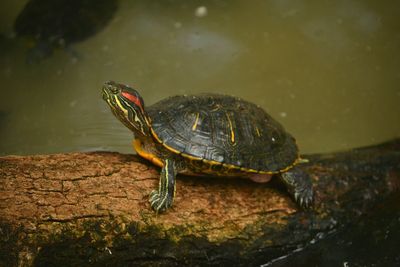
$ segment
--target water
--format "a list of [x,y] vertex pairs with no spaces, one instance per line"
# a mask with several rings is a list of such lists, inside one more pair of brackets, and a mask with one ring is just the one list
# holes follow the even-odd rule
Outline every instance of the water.
[[[98,34],[72,46],[80,56],[76,60],[70,53],[59,50],[52,57],[32,65],[26,64],[27,41],[11,37],[14,20],[27,1],[1,1],[0,6],[1,55],[0,60],[1,93],[0,104],[0,154],[29,154],[97,150],[110,150],[131,153],[130,132],[112,116],[100,95],[100,87],[105,80],[115,80],[136,85],[148,105],[169,95],[186,93],[217,92],[236,95],[261,105],[287,128],[297,139],[303,153],[324,152],[371,144],[389,139],[400,135],[400,90],[398,86],[400,79],[400,36],[397,30],[399,3],[392,1],[335,1],[253,1],[251,5],[246,1],[119,1],[119,8],[110,24]],[[196,9],[203,5],[207,14],[196,14]]]
[[[35,64],[26,64],[26,52],[31,44],[27,40],[15,37],[12,24],[27,1],[23,0],[0,1],[0,154],[36,154],[81,151],[105,150],[133,153],[130,144],[133,135],[115,119],[101,97],[101,86],[105,80],[114,80],[133,85],[139,90],[148,105],[170,95],[216,92],[239,96],[262,106],[297,138],[302,153],[326,152],[373,144],[400,136],[400,34],[398,30],[400,1],[361,1],[352,0],[328,1],[292,1],[288,0],[252,1],[173,1],[139,1],[121,0],[112,21],[99,33],[71,46],[74,53],[59,49],[49,58]],[[329,262],[343,264],[349,260],[347,255]],[[320,249],[314,249],[310,255],[318,257]],[[360,237],[351,235],[349,242]],[[384,251],[376,257],[386,257]],[[333,242],[342,242],[339,236]],[[371,225],[375,230],[383,227]],[[320,252],[325,256],[331,252]],[[323,260],[321,256],[315,262]]]
[[301,267],[318,266],[322,267],[329,266],[341,266],[346,267],[358,266],[366,267],[389,266],[400,266],[400,256],[398,252],[398,245],[400,241],[400,211],[399,207],[400,199],[400,195],[398,194],[385,200],[374,207],[369,214],[362,216],[360,222],[350,225],[325,237],[317,242],[312,244],[300,251],[263,264],[262,267],[281,267],[292,266]]

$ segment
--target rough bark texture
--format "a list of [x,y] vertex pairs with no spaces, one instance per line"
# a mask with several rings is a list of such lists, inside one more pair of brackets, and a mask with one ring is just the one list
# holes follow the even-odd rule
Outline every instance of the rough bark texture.
[[149,208],[148,195],[158,184],[159,169],[133,155],[103,152],[29,156],[9,156],[0,158],[0,266],[154,266],[235,264],[247,266],[266,262],[318,238],[321,234],[353,222],[379,201],[398,190],[400,182],[400,139],[380,145],[332,154],[304,156],[311,161],[301,167],[312,176],[316,195],[315,208],[310,211],[300,211],[277,179],[267,184],[259,184],[246,180],[178,176],[176,197],[173,208],[166,213],[157,215]]

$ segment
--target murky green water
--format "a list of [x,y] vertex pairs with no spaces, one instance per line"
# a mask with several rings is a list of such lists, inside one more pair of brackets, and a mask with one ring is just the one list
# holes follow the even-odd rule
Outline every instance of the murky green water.
[[[0,114],[0,154],[30,154],[75,151],[110,150],[133,153],[130,146],[131,134],[111,113],[101,97],[100,89],[104,80],[115,80],[134,85],[139,89],[148,105],[170,95],[187,93],[217,92],[239,96],[259,104],[282,123],[297,139],[303,153],[338,150],[380,142],[400,135],[400,43],[399,20],[400,1],[288,1],[194,1],[119,1],[119,7],[111,23],[99,33],[71,47],[80,55],[77,61],[66,51],[58,51],[51,57],[37,64],[26,65],[27,40],[11,38],[13,22],[27,0],[0,2],[0,77],[1,81]],[[206,10],[196,9],[205,5]]]
[[[77,60],[67,51],[59,50],[51,57],[39,63],[30,65],[26,63],[26,52],[30,44],[27,40],[15,37],[12,25],[28,0],[2,0],[0,4],[0,155],[15,154],[35,154],[77,151],[107,150],[134,153],[130,145],[132,135],[111,113],[101,96],[101,84],[107,80],[114,80],[133,85],[140,90],[147,104],[151,104],[167,96],[186,93],[215,92],[236,95],[259,104],[284,125],[297,139],[303,153],[334,151],[371,144],[400,136],[400,2],[396,1],[349,0],[329,1],[282,0],[256,1],[193,1],[177,0],[141,1],[121,0],[111,23],[99,33],[70,47],[79,55]],[[345,246],[335,259],[327,259],[328,265],[333,262],[344,263],[349,261]],[[386,259],[390,250],[392,243],[384,243],[376,258]],[[311,262],[322,262],[330,252],[320,253],[314,248]],[[359,252],[356,257],[375,263],[367,257],[369,252]],[[351,243],[361,239],[355,234],[344,241]],[[386,222],[398,222],[397,218],[384,215],[377,218],[390,218]],[[384,227],[377,225],[364,230],[368,233]],[[336,250],[342,239],[338,238],[333,241]]]

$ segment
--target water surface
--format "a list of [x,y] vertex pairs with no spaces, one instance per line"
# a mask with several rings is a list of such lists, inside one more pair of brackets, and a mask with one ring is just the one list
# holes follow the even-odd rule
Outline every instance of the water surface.
[[259,104],[284,125],[297,139],[303,153],[339,150],[380,142],[400,135],[400,66],[399,1],[277,1],[182,1],[119,1],[119,8],[106,28],[97,34],[71,46],[80,56],[76,58],[66,51],[58,50],[49,58],[31,66],[25,62],[28,41],[13,37],[13,22],[27,1],[15,0],[0,2],[0,76],[2,82],[0,104],[0,154],[31,154],[76,151],[109,150],[133,153],[130,145],[131,133],[115,119],[101,98],[100,87],[105,80],[115,80],[133,85],[139,89],[147,105],[168,96],[185,93],[216,92],[239,96]]
[[[130,145],[132,134],[111,113],[101,96],[101,86],[105,80],[114,80],[133,85],[139,90],[148,105],[170,95],[209,92],[236,95],[260,105],[285,126],[296,138],[303,153],[326,152],[368,145],[400,136],[400,32],[399,1],[346,0],[332,1],[277,0],[263,1],[183,1],[139,1],[121,0],[112,21],[99,33],[71,46],[73,52],[58,49],[51,57],[35,64],[26,64],[26,54],[31,44],[29,40],[15,36],[12,25],[28,0],[6,0],[0,2],[0,155],[17,154],[35,154],[102,150],[134,153]],[[353,229],[363,229],[353,235],[339,235],[298,256],[306,262],[321,266],[342,265],[352,263],[370,266],[381,263],[398,264],[400,259],[393,256],[393,244],[400,241],[399,234],[398,205],[393,213],[373,217],[369,225],[355,225]],[[347,253],[353,243],[362,245],[353,258]],[[384,248],[370,257],[366,251],[380,246]],[[393,225],[386,237],[381,221],[386,225]],[[380,233],[377,239],[367,239],[370,232]],[[323,248],[327,244],[335,253]],[[288,258],[282,266],[292,261]]]

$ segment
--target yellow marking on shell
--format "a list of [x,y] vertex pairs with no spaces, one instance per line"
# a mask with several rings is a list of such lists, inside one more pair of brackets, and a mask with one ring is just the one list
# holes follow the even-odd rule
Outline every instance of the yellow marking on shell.
[[159,138],[153,129],[154,128],[150,128],[150,130],[153,136],[157,141],[158,142],[162,144],[164,142],[160,139]]
[[[229,169],[240,169],[241,171],[254,173],[265,174],[274,174],[283,173],[294,167],[295,165],[308,162],[308,159],[303,159],[299,157],[290,165],[283,169],[276,171],[262,171],[249,168],[246,168],[234,165],[222,163],[217,161],[207,160],[200,157],[196,157],[185,153],[183,153],[164,144],[159,138],[155,132],[152,128],[150,128],[151,132],[154,137],[159,143],[163,144],[164,147],[173,152],[191,160],[201,161],[204,163],[211,165],[218,165],[222,164],[225,167]],[[143,152],[139,153],[138,149],[135,148],[139,155],[143,157],[152,161],[156,165],[162,167],[163,165],[162,161],[158,158],[151,154],[146,152],[144,154]],[[233,138],[230,139],[234,141],[234,135],[229,115],[226,113],[231,129],[231,133]],[[139,150],[143,151],[140,147]]]
[[271,175],[280,173],[282,171],[257,171],[257,173],[262,174],[267,174]]
[[185,153],[181,153],[182,156],[191,160],[195,160],[198,161],[202,160],[202,158],[193,156]]
[[253,169],[249,169],[241,167],[240,170],[244,172],[259,173],[259,171]]
[[222,107],[221,106],[220,104],[216,104],[212,110],[211,111],[213,112],[218,110]]
[[229,115],[228,113],[225,113],[227,117],[230,129],[231,135],[231,142],[234,143],[235,143],[235,135],[233,130],[233,126]]
[[181,151],[179,151],[165,144],[157,135],[153,129],[154,128],[151,128],[151,132],[154,138],[166,148],[172,152],[177,154],[181,154]]
[[215,161],[199,158],[201,157],[195,157],[184,153],[179,154],[186,158],[193,161],[201,161],[206,164],[210,165],[210,171],[211,169],[211,165],[220,165],[222,164],[224,168],[230,169],[234,169],[249,173],[269,174],[270,175],[286,172],[297,164],[298,164],[300,160],[304,160],[302,159],[296,159],[296,161],[292,164],[283,169],[275,171],[262,171],[249,168],[242,167],[230,164],[223,163]]
[[198,114],[197,112],[195,121],[192,127],[192,131],[195,131],[197,127],[199,118],[199,112]]
[[240,167],[235,165],[229,164],[224,164],[226,163],[222,164],[223,166],[229,169],[240,169]]
[[203,162],[209,165],[220,165],[224,163],[216,161],[210,160],[202,159]]
[[181,154],[181,151],[179,151],[169,146],[164,143],[163,142],[163,146],[172,152],[177,154]]
[[295,167],[295,165],[297,161],[297,160],[292,164],[283,169],[279,170],[279,173],[282,173],[287,171],[293,167],[294,165]]
[[294,167],[296,165],[302,161],[300,160],[302,160],[299,156],[293,163],[285,168],[278,171],[279,173],[283,173]]
[[261,134],[258,127],[256,126],[255,125],[256,132],[259,138],[260,136],[261,138]]
[[161,159],[160,159],[154,155],[144,150],[141,142],[139,139],[134,139],[133,142],[133,146],[136,152],[142,157],[150,161],[157,166],[162,167],[163,167],[163,163]]

